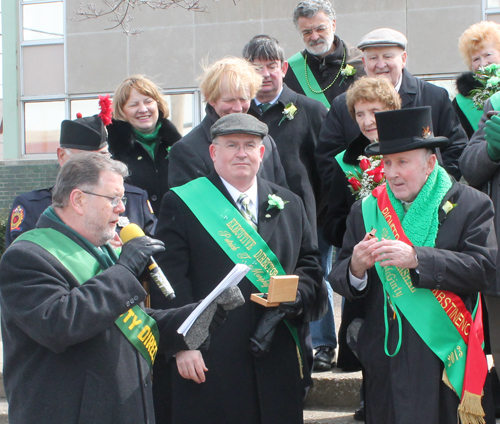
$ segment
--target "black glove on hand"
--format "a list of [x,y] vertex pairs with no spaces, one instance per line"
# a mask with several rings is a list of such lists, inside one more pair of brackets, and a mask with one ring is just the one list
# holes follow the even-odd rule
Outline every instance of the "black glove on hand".
[[164,244],[162,241],[145,236],[143,236],[132,239],[123,245],[121,254],[117,262],[119,264],[123,266],[133,273],[138,278],[146,266],[148,261],[154,254],[165,250]]
[[284,321],[284,313],[279,311],[279,307],[266,308],[266,309],[259,322],[253,336],[250,339],[249,349],[252,354],[257,357],[261,357],[269,352],[276,328],[280,322]]
[[296,300],[292,302],[287,302],[281,303],[278,307],[279,312],[284,313],[284,317],[289,320],[300,317],[303,313],[303,304],[300,291],[297,291]]
[[484,129],[485,135],[485,139],[487,142],[487,151],[490,158],[494,161],[500,161],[500,116],[495,115],[490,118],[486,123]]

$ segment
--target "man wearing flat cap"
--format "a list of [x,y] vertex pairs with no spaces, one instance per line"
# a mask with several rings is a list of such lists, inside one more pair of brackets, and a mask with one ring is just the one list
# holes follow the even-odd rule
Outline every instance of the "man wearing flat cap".
[[[405,36],[398,31],[388,28],[380,28],[369,33],[360,40],[358,47],[362,52],[362,58],[366,75],[370,77],[384,77],[389,79],[399,93],[402,102],[401,109],[423,106],[432,106],[432,122],[435,134],[446,137],[449,141],[441,146],[439,150],[442,157],[442,163],[447,172],[458,180],[461,176],[458,164],[458,160],[467,142],[467,137],[454,110],[446,90],[420,79],[415,78],[406,68],[407,52],[406,53],[407,40]],[[325,184],[329,187],[333,173],[336,155],[347,148],[348,144],[359,135],[359,129],[356,123],[350,116],[346,103],[346,95],[342,94],[333,101],[332,106],[323,123],[316,152],[319,168]]]
[[[375,189],[370,196],[354,204],[348,217],[344,245],[329,277],[334,290],[349,299],[366,297],[366,316],[357,336],[356,352],[364,368],[366,423],[456,424],[458,412],[462,423],[482,422],[485,398],[481,399],[487,370],[486,359],[482,349],[483,335],[479,292],[485,289],[494,276],[497,248],[493,222],[494,212],[490,198],[471,187],[455,182],[437,162],[435,150],[448,142],[447,138],[433,136],[430,106],[376,113],[379,142],[369,145],[364,152],[369,155],[382,155],[387,183]],[[494,416],[486,415],[486,423],[494,423]]]
[[[60,167],[72,156],[79,153],[91,151],[110,156],[108,149],[107,132],[101,118],[97,115],[89,117],[84,117],[73,120],[64,120],[61,124],[60,145],[57,149],[57,156]],[[6,232],[5,242],[6,248],[19,236],[25,232],[35,228],[37,221],[47,207],[52,204],[52,194],[53,186],[21,194],[14,199],[9,218],[9,226]],[[125,209],[120,215],[120,219],[117,226],[118,230],[132,221],[143,229],[146,234],[153,235],[157,221],[152,211],[146,191],[128,184],[124,184],[127,201]]]
[[[181,352],[177,354],[172,387],[172,424],[207,423],[232,424],[240,422],[251,424],[303,423],[302,406],[303,387],[310,384],[309,365],[305,360],[304,341],[309,321],[319,318],[326,306],[326,288],[322,287],[322,270],[319,262],[320,256],[313,241],[313,233],[300,198],[289,190],[260,178],[257,174],[265,149],[262,140],[268,132],[267,125],[248,114],[229,114],[218,120],[211,128],[210,154],[214,165],[214,172],[170,191],[164,197],[155,236],[167,242],[166,251],[156,258],[175,290],[177,297],[170,305],[179,306],[201,299],[219,283],[236,263],[244,262],[252,268],[239,286],[247,303],[228,317],[223,334],[212,334],[208,351]],[[249,300],[251,293],[267,292],[270,275],[294,274],[299,276],[296,300],[273,308],[266,308]],[[274,327],[274,336],[263,341],[260,337],[263,326]]]

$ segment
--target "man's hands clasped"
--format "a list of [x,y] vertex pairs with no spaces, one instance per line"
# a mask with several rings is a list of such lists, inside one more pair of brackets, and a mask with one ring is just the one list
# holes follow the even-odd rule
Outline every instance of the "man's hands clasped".
[[414,248],[403,242],[396,240],[387,240],[383,238],[379,241],[378,238],[371,236],[367,233],[361,242],[354,247],[350,267],[351,273],[357,278],[362,279],[366,271],[374,266],[376,262],[381,262],[380,266],[395,266],[401,268],[405,268],[412,269],[417,268],[418,264],[415,256],[416,253]]

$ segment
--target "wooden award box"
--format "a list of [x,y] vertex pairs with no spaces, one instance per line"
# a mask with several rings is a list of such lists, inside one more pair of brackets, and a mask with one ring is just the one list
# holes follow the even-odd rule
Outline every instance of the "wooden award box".
[[266,307],[274,307],[283,302],[288,302],[295,301],[299,277],[296,275],[284,275],[280,276],[274,276],[270,278],[269,290],[265,299],[265,293],[252,293],[250,299],[255,302]]

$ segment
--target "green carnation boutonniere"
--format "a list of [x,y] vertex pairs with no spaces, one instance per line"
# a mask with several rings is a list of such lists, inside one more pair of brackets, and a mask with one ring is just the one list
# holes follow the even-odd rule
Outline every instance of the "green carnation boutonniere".
[[280,209],[280,210],[284,209],[285,204],[289,202],[287,201],[282,201],[284,200],[280,197],[274,194],[269,194],[268,197],[268,206],[267,210],[274,208]]
[[281,120],[278,125],[279,127],[285,119],[288,120],[293,120],[297,112],[297,107],[292,103],[288,103],[285,107],[283,111],[283,116]]
[[341,84],[344,82],[347,77],[353,76],[356,72],[357,70],[351,65],[347,64],[344,68],[342,68],[340,72],[342,76],[342,79],[340,83]]
[[446,201],[442,208],[446,214],[449,214],[450,211],[456,207],[456,203],[454,204],[449,201]]

